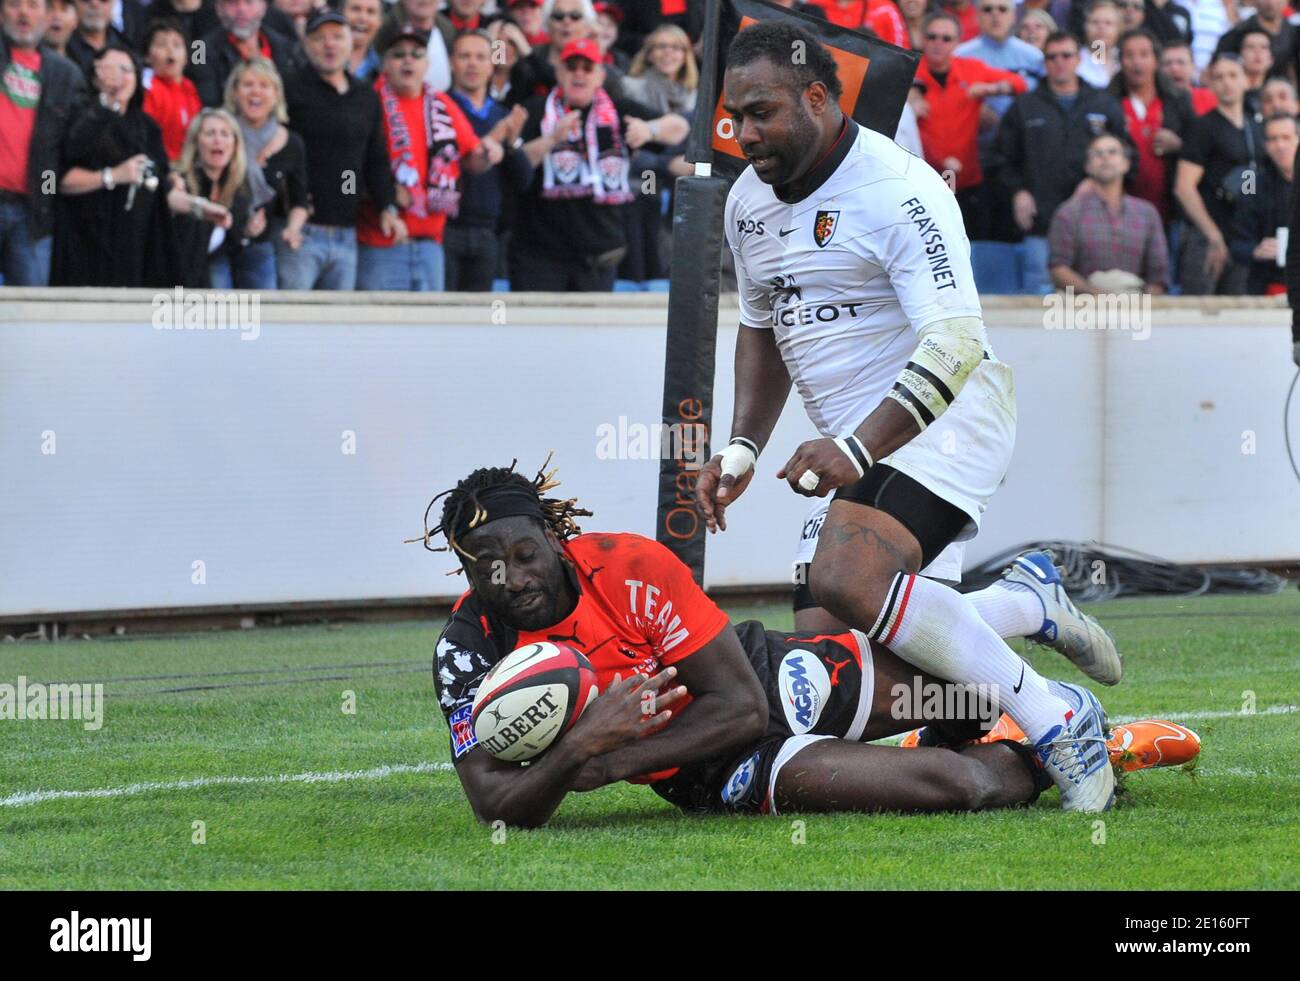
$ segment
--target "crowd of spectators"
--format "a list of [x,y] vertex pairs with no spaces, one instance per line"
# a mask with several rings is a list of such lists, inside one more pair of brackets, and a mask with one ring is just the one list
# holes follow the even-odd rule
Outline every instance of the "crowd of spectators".
[[[182,286],[204,288],[454,291],[519,290],[598,291],[667,277],[671,189],[697,108],[702,0],[226,0],[0,0],[0,281],[8,285]],[[780,4],[918,51],[919,67],[896,138],[943,175],[957,196],[977,256],[1016,255],[1016,277],[1001,288],[1018,292],[1139,290],[1191,294],[1283,293],[1285,237],[1299,132],[1300,17],[1276,0],[1018,0],[775,0]]]

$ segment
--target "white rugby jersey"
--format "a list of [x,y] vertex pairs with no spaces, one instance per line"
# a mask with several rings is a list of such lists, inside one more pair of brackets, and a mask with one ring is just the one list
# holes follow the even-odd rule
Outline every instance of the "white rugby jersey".
[[851,121],[830,154],[782,199],[748,167],[731,188],[725,209],[726,237],[734,255],[743,325],[776,330],[776,341],[811,420],[824,435],[839,436],[856,428],[882,401],[917,346],[916,331],[936,321],[957,316],[982,316],[963,220],[954,194],[934,169],[887,138]]

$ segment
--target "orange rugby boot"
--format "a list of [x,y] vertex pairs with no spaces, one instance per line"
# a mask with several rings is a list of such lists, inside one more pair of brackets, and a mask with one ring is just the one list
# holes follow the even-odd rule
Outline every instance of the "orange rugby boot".
[[1125,771],[1132,771],[1146,768],[1182,765],[1194,759],[1200,751],[1200,740],[1195,732],[1179,724],[1165,720],[1148,719],[1113,726],[1107,741],[1108,754],[1112,764]]

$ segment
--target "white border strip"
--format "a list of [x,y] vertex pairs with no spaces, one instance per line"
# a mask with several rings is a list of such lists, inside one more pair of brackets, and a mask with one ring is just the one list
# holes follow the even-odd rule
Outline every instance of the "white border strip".
[[0,807],[16,807],[52,800],[123,797],[158,791],[171,791],[196,789],[214,786],[296,783],[333,783],[357,780],[381,779],[397,775],[452,771],[453,765],[447,762],[423,762],[415,764],[393,764],[367,770],[318,772],[256,776],[225,776],[203,777],[180,781],[144,782],[116,787],[82,790],[40,790],[16,793],[0,799]]

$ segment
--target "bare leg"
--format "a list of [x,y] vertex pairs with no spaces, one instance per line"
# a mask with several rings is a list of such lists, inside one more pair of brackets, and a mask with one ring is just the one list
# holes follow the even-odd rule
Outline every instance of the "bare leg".
[[1070,708],[1024,660],[1014,653],[962,595],[942,583],[915,575],[921,560],[921,548],[915,536],[893,516],[874,507],[837,499],[830,505],[813,560],[809,585],[815,600],[833,615],[881,641],[906,661],[935,675],[964,684],[984,684],[996,691],[1002,707],[1035,742],[1060,729],[1069,718]]
[[837,634],[847,632],[850,627],[821,607],[810,607],[795,611],[794,618],[794,629],[798,632],[809,632],[819,634]]
[[904,749],[830,739],[814,742],[801,750],[780,770],[774,791],[777,812],[889,811],[910,812],[971,811],[1030,803],[1041,791],[1024,756],[1005,743],[971,746],[958,751],[934,748]]
[[[937,719],[918,716],[914,711],[917,705],[924,703],[924,696],[916,697],[913,693],[919,687],[932,690],[929,686],[952,684],[925,672],[905,661],[887,648],[873,641],[871,645],[874,676],[874,695],[869,720],[861,738],[865,741],[872,741],[906,732],[921,726],[934,727],[942,737],[941,743],[958,743],[983,736],[996,722],[1002,712],[1000,706],[982,700],[969,718],[954,718]],[[960,699],[956,703],[965,706],[967,701]]]

